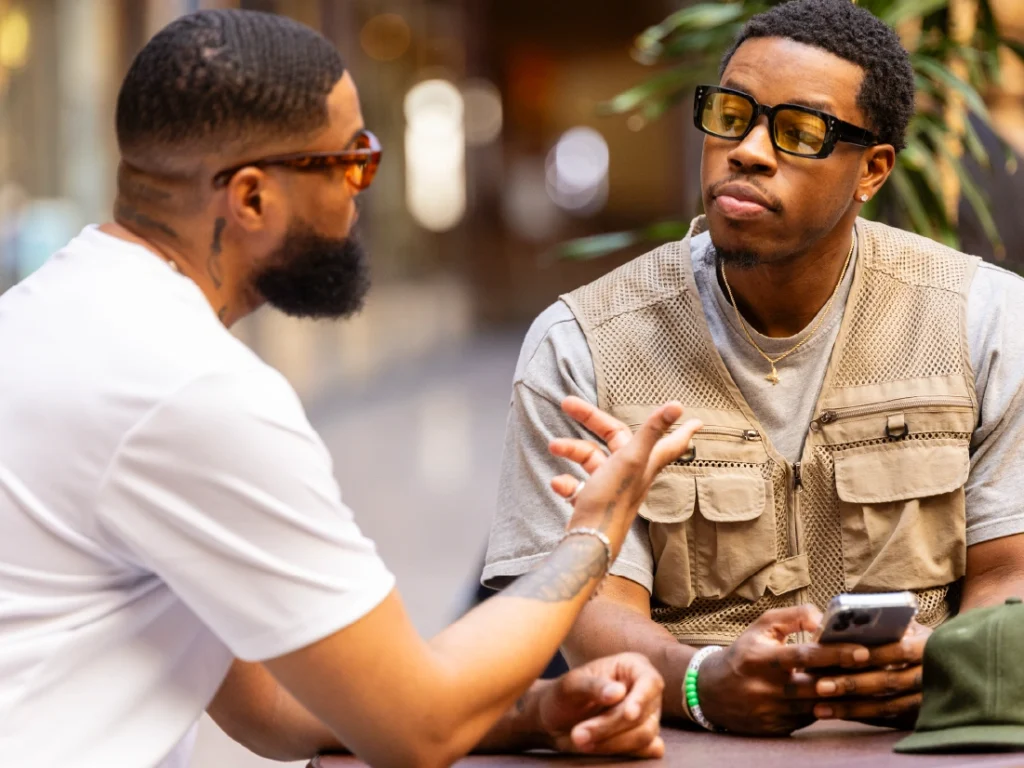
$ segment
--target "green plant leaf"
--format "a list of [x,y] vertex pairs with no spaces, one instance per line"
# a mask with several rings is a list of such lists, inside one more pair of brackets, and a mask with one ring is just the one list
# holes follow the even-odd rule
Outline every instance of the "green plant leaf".
[[964,97],[964,102],[971,111],[988,119],[988,110],[983,100],[975,88],[946,69],[942,63],[934,59],[917,55],[912,57],[912,61],[916,69],[927,77],[960,93]]
[[690,73],[680,68],[675,68],[658,74],[598,105],[598,114],[605,115],[626,113],[635,109],[648,100],[656,97],[664,91],[680,87],[687,83]]
[[[666,61],[678,59],[683,57],[698,58],[704,57],[716,62],[721,55],[731,44],[744,25],[740,22],[711,30],[693,32],[671,38],[665,43],[655,61]],[[648,59],[637,56],[641,63],[651,63]]]
[[896,26],[911,19],[929,15],[935,11],[947,7],[949,0],[898,0],[900,1],[887,3],[887,8],[880,4],[879,12],[875,13],[890,26]]
[[555,250],[556,257],[564,260],[585,261],[603,257],[642,242],[656,243],[682,239],[689,230],[690,223],[680,220],[670,220],[657,223],[635,230],[602,234],[575,239],[559,245]]
[[889,181],[893,186],[897,194],[895,196],[898,204],[908,216],[915,231],[929,237],[934,237],[932,223],[915,189],[908,176],[906,169],[897,164],[890,175]]
[[671,35],[683,32],[712,29],[737,20],[752,13],[748,3],[711,3],[707,2],[691,6],[672,14],[659,24],[649,27],[636,38],[636,47],[641,48],[659,45]]
[[943,140],[944,134],[938,126],[932,125],[926,128],[938,153],[956,174],[960,184],[960,194],[972,208],[977,216],[986,236],[998,252],[1002,247],[1002,239],[990,210],[986,197],[968,172],[961,159],[952,152]]
[[[935,213],[941,213],[942,221],[946,219],[943,197],[943,185],[941,175],[935,159],[935,151],[924,144],[920,137],[914,137],[908,140],[908,149],[913,147],[915,151],[924,156],[924,160],[919,167],[913,169],[911,175],[917,175],[920,179],[920,184],[915,187],[923,207],[933,209],[928,218],[934,218]],[[928,203],[921,196],[922,192],[927,193]]]
[[964,147],[972,159],[981,167],[985,169],[991,169],[992,165],[989,155],[984,146],[971,119],[967,118],[964,122]]
[[691,94],[690,88],[681,88],[675,92],[667,95],[661,99],[648,101],[642,108],[642,114],[646,124],[658,118],[662,115],[669,109]]

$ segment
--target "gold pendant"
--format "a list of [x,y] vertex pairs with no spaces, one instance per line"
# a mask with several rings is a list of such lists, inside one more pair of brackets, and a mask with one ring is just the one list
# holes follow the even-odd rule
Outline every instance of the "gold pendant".
[[772,369],[770,373],[764,378],[774,386],[778,384],[780,379],[773,363],[772,365]]

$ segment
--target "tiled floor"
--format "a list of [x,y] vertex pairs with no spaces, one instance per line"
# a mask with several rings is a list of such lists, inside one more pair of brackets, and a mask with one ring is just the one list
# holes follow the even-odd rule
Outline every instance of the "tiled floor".
[[[510,386],[521,336],[513,334],[474,339],[466,346],[390,373],[360,392],[337,391],[321,402],[307,404],[310,419],[331,451],[346,502],[353,508],[364,532],[377,542],[380,552],[397,577],[399,589],[417,627],[427,637],[437,632],[465,608],[480,565],[493,506]],[[192,768],[266,768],[283,765],[258,759],[225,737],[212,722],[204,718]]]

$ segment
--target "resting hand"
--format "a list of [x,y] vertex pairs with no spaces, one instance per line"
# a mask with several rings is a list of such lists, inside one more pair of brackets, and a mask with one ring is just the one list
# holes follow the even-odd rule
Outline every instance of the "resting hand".
[[642,654],[624,653],[595,660],[572,670],[551,683],[538,694],[537,709],[539,726],[552,746],[559,751],[595,754],[619,754],[645,758],[660,758],[664,752],[664,745],[659,735],[662,693],[664,685],[661,675]]

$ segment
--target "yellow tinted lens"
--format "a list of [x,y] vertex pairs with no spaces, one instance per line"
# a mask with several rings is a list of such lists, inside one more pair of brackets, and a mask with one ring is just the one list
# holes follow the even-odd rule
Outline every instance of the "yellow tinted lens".
[[740,96],[724,93],[710,93],[706,99],[701,119],[703,128],[709,132],[722,137],[739,137],[747,128],[753,115],[753,108],[750,102]]
[[774,122],[776,143],[782,150],[802,155],[815,155],[820,152],[825,142],[827,131],[826,123],[821,117],[796,110],[785,109],[776,113]]

